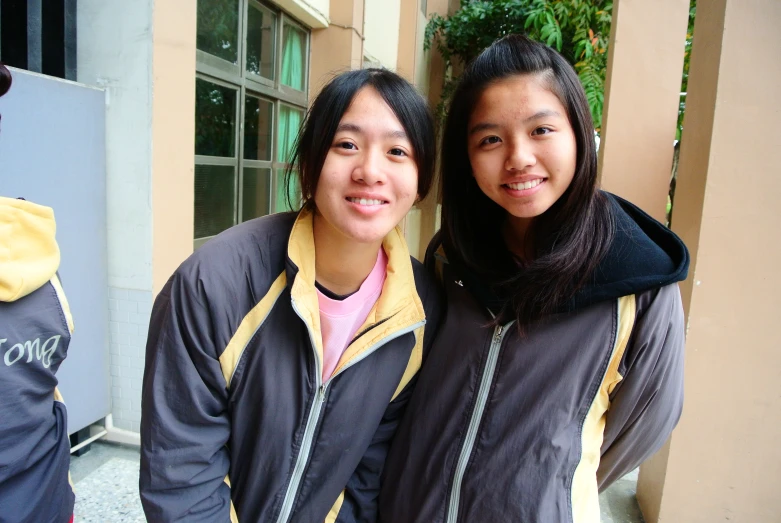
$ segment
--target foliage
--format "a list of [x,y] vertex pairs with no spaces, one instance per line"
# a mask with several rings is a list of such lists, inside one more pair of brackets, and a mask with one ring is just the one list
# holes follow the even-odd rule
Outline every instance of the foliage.
[[696,0],[691,0],[690,5],[688,25],[685,48],[684,61],[680,100],[679,111],[676,135],[676,140],[680,140],[683,127],[684,114],[685,108],[686,94],[688,90],[688,82],[689,68],[692,45],[694,29],[694,23],[696,12]]
[[[508,34],[524,33],[531,38],[543,42],[559,51],[574,67],[584,87],[597,131],[601,127],[608,42],[612,15],[612,0],[462,0],[460,9],[447,18],[434,14],[425,29],[425,49],[429,49],[435,44],[452,73],[452,65],[465,65],[496,39]],[[457,79],[451,74],[446,80],[438,112],[442,117],[446,101],[453,90]]]

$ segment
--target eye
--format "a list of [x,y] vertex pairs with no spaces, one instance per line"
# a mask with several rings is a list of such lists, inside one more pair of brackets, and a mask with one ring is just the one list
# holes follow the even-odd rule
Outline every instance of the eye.
[[333,145],[337,148],[339,148],[349,150],[356,150],[357,148],[355,144],[351,142],[345,141],[341,141],[343,142],[338,142]]
[[480,145],[492,145],[500,142],[501,141],[499,137],[497,136],[489,136],[480,141]]
[[532,133],[533,136],[545,135],[550,133],[554,130],[549,127],[542,126],[535,129]]
[[407,156],[407,153],[403,150],[399,148],[393,148],[389,150],[389,154],[393,155],[394,156]]

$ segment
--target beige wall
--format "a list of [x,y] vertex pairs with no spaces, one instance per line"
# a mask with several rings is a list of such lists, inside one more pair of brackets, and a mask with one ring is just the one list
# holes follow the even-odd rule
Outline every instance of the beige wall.
[[169,0],[164,2],[156,2],[153,15],[152,88],[152,188],[151,203],[153,220],[152,285],[154,295],[160,290],[172,272],[193,250],[194,155],[196,16],[196,3],[189,0]]
[[271,0],[271,1],[297,18],[306,25],[312,28],[323,28],[328,27],[330,6],[329,0]]
[[618,0],[613,3],[613,18],[611,30],[600,155],[600,174],[603,188],[631,200],[659,221],[664,221],[673,151],[688,17],[689,0]]
[[658,521],[697,523],[728,521],[758,523],[778,522],[781,514],[781,390],[781,334],[777,328],[781,279],[776,271],[781,261],[781,245],[776,225],[781,221],[781,176],[781,136],[775,116],[780,114],[781,61],[777,57],[781,46],[781,3],[776,0],[716,0],[698,3],[686,114],[672,227],[687,242],[693,255],[690,277],[683,289],[688,318],[686,377],[686,400],[683,417],[671,441]]
[[[434,49],[424,53],[422,49],[423,40],[422,33],[425,29],[425,20],[417,27],[421,35],[420,44],[421,66],[425,68],[425,77],[416,77],[416,83],[420,89],[424,86],[431,108],[435,110],[440,100],[443,83],[446,73],[444,61],[439,52]],[[417,250],[420,260],[424,255],[428,244],[439,227],[438,196],[439,189],[438,175],[437,175],[428,196],[416,205],[421,215],[415,218],[420,225],[418,237],[419,244]],[[459,0],[428,0],[427,7],[426,20],[434,14],[444,16],[452,13],[459,8],[460,4]],[[414,253],[415,249],[411,246],[410,250]],[[437,138],[439,144],[439,132]]]
[[401,10],[401,0],[365,0],[365,32],[364,53],[378,60],[382,66],[395,71],[397,66],[399,39],[399,26]]
[[425,13],[418,11],[418,15],[416,19],[416,24],[415,47],[414,51],[415,57],[414,82],[416,86],[427,97],[430,89],[430,77],[429,72],[431,69],[431,60],[432,50],[424,51],[424,44],[425,30],[428,20]]
[[364,17],[363,0],[330,0],[330,25],[324,29],[313,29],[311,39],[311,46],[309,100],[313,100],[322,87],[335,74],[346,70],[362,68],[363,54]]
[[415,83],[416,63],[418,47],[422,50],[422,41],[417,42],[417,33],[418,19],[424,17],[420,11],[419,0],[400,0],[400,9],[397,41],[398,45],[397,50],[397,62],[395,68],[396,72],[403,76],[410,82]]

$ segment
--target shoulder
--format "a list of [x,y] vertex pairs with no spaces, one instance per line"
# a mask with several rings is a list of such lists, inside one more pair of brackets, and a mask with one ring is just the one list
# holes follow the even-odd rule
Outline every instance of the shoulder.
[[256,295],[262,295],[285,268],[288,238],[296,217],[296,213],[281,213],[251,220],[232,227],[207,242],[186,259],[175,272],[169,282],[172,292],[176,289],[189,295],[197,296],[204,300],[208,297],[224,296],[230,300],[232,294],[249,291]]
[[620,368],[622,375],[637,366],[638,362],[646,361],[653,365],[663,361],[672,361],[682,358],[685,335],[685,322],[680,292],[677,282],[636,294],[634,302],[635,310],[630,340]]
[[661,327],[665,327],[672,322],[683,322],[683,310],[680,289],[678,283],[673,283],[639,293],[635,295],[636,318],[647,322],[650,320]]

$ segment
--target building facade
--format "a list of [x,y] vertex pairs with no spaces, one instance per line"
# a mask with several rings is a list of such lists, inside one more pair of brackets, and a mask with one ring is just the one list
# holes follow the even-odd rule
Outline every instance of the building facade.
[[[289,154],[310,101],[329,78],[341,71],[364,67],[383,67],[399,72],[426,93],[430,82],[429,55],[422,50],[427,9],[441,7],[424,0],[145,0],[67,0],[59,2],[0,0],[0,59],[8,65],[102,89],[105,96],[106,269],[108,282],[108,368],[110,396],[109,438],[137,442],[140,420],[141,385],[149,317],[154,297],[181,261],[210,238],[242,221],[296,207],[298,199],[297,183],[284,183]],[[404,224],[414,255],[420,253],[420,208],[413,210]],[[60,206],[58,214],[70,212]]]
[[[440,56],[422,51],[426,17],[458,8],[456,0],[65,0],[0,0],[0,59],[10,65],[101,89],[105,103],[105,217],[107,295],[104,312],[75,321],[102,321],[107,310],[106,373],[110,378],[109,438],[138,442],[141,384],[148,319],[154,297],[180,262],[211,236],[246,219],[286,209],[297,197],[297,188],[283,183],[291,140],[308,104],[332,73],[361,67],[383,66],[405,75],[436,105],[445,71]],[[685,240],[693,256],[689,279],[681,285],[687,320],[686,403],[682,420],[667,446],[641,468],[638,497],[647,521],[777,521],[781,508],[778,478],[764,473],[781,462],[776,440],[779,433],[779,335],[774,326],[781,283],[774,270],[781,258],[774,230],[778,217],[780,135],[772,115],[781,111],[773,86],[781,76],[777,58],[781,4],[776,0],[718,0],[699,2],[672,228]],[[689,0],[614,0],[600,165],[602,186],[637,203],[653,217],[663,218],[668,190]],[[438,225],[435,194],[413,207],[403,225],[412,253],[418,256]],[[0,146],[13,130],[4,118]],[[0,162],[0,192],[9,173]],[[0,101],[0,112],[7,111],[8,95]]]

